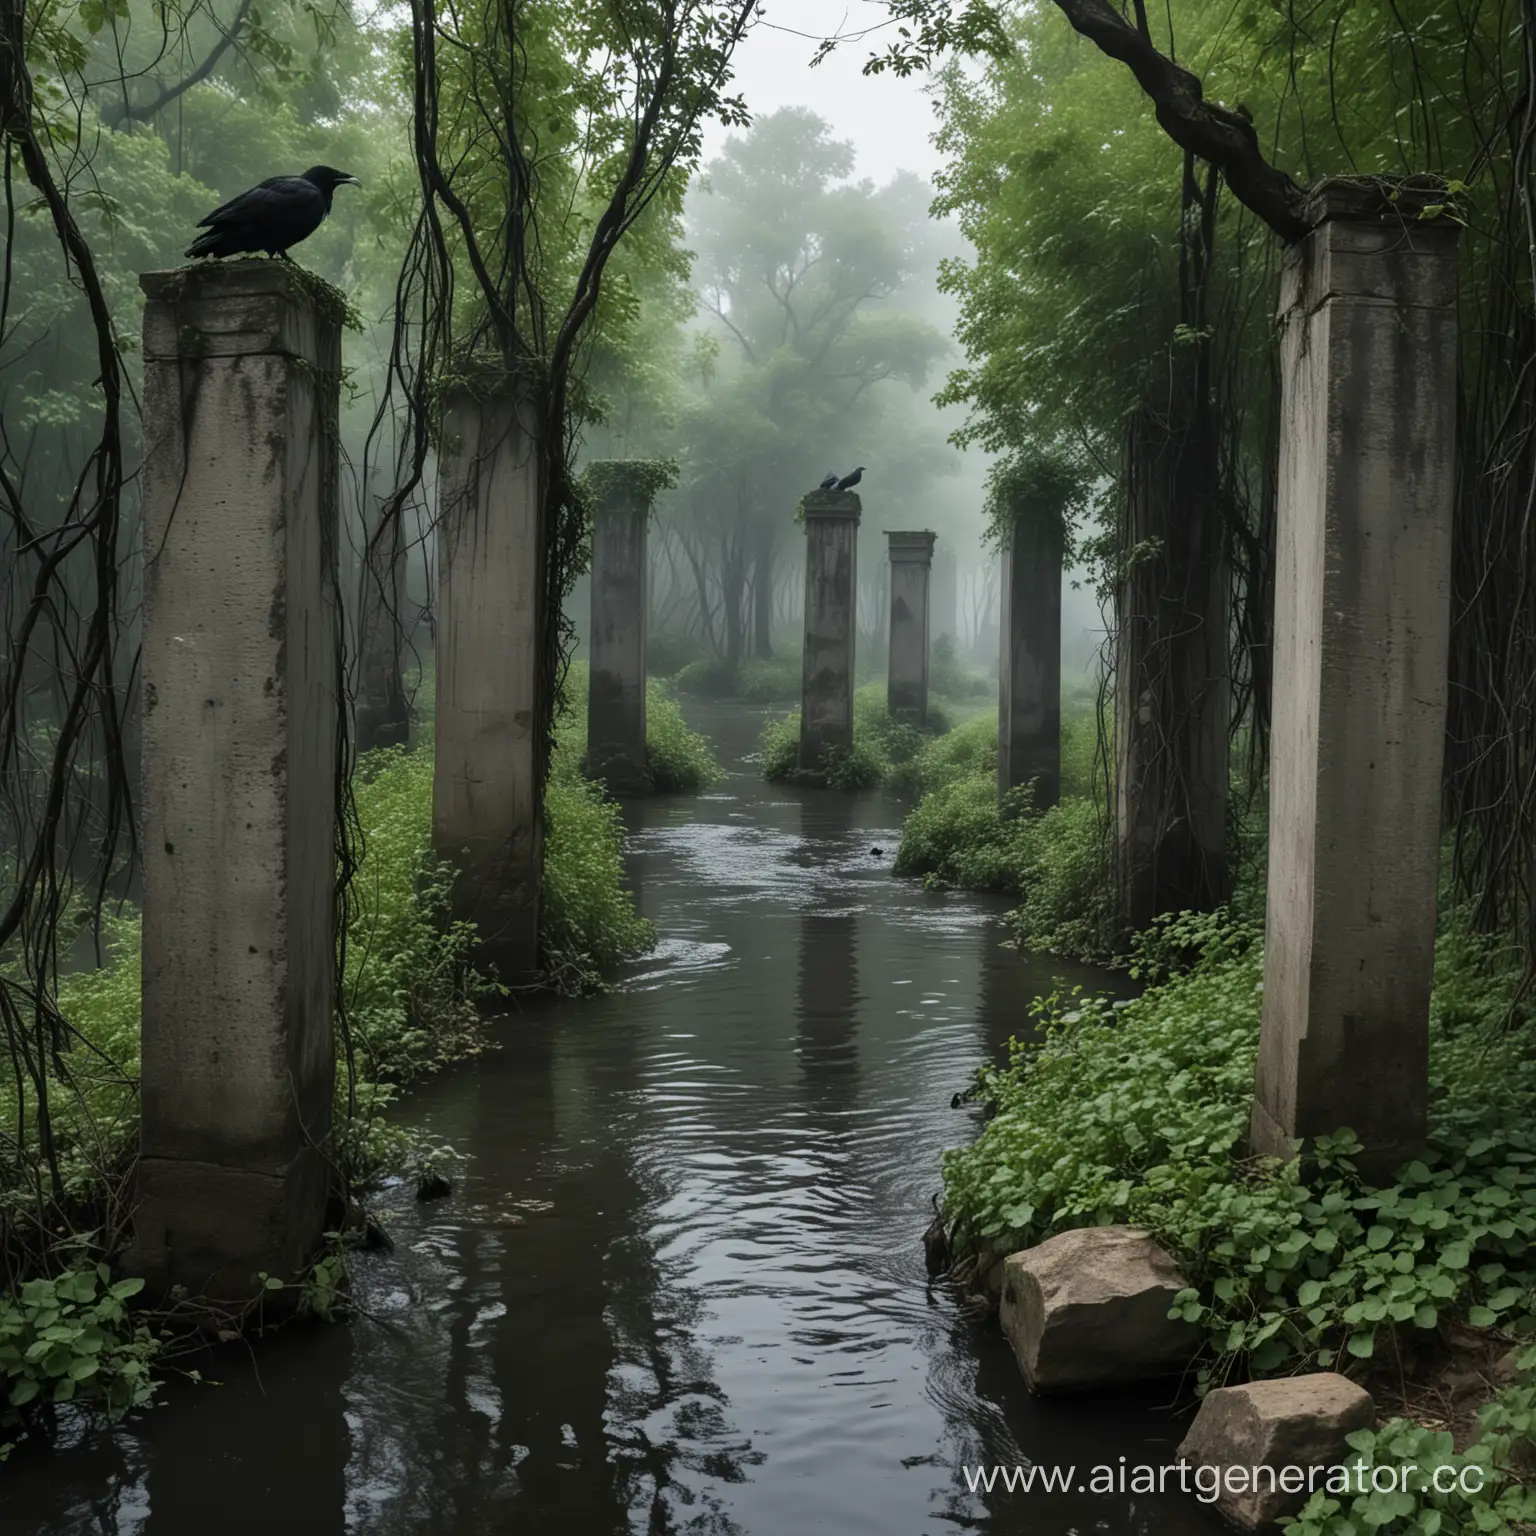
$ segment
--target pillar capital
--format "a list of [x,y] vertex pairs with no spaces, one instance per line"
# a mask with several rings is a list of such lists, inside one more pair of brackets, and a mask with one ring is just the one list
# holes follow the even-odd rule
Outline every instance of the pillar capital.
[[908,561],[931,563],[937,535],[930,531],[900,531],[886,530],[891,562]]
[[839,521],[850,521],[856,525],[861,521],[862,504],[858,495],[852,492],[826,491],[816,490],[806,494],[802,503],[803,516],[807,522],[818,520]]
[[140,285],[147,299],[143,331],[144,354],[147,362],[272,354],[298,359],[322,371],[339,374],[343,295],[285,263],[263,260],[208,264],[140,274]]
[[1397,182],[1376,178],[1326,180],[1313,189],[1307,203],[1311,232],[1287,249],[1283,257],[1279,311],[1282,318],[1314,312],[1330,300],[1363,299],[1409,309],[1442,309],[1456,301],[1455,247],[1460,226],[1445,216],[1423,217],[1429,209],[1445,206],[1451,196],[1439,179],[1420,177]]

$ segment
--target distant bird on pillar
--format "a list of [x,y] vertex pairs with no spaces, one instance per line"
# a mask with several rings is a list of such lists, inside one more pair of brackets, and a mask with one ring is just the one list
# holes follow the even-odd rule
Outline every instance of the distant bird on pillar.
[[849,491],[860,483],[865,466],[858,466],[852,473],[838,480],[834,488],[838,491]]
[[818,488],[822,490],[828,490],[832,489],[836,486],[838,479],[836,472],[833,472],[826,475],[820,483]]

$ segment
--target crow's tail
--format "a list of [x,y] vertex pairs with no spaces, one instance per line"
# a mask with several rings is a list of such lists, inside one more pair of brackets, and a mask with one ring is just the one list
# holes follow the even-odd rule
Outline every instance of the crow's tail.
[[184,256],[188,258],[194,258],[217,253],[217,249],[221,238],[217,231],[209,230],[195,239],[192,245],[185,251]]

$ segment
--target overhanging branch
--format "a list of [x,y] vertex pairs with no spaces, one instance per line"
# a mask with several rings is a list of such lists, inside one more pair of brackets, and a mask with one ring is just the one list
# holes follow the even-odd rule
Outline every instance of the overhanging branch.
[[1102,52],[1126,65],[1155,106],[1158,123],[1177,145],[1218,167],[1236,197],[1288,243],[1300,238],[1309,231],[1302,212],[1305,193],[1289,176],[1265,160],[1252,122],[1244,115],[1204,101],[1201,79],[1164,56],[1105,0],[1053,0],[1077,32],[1094,43]]

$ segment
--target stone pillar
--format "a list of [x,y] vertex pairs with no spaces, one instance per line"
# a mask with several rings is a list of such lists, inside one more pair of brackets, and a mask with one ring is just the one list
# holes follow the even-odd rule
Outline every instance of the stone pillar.
[[617,794],[641,793],[647,789],[646,744],[647,531],[651,507],[647,493],[620,480],[606,480],[594,515],[592,556],[587,771]]
[[1043,809],[1060,803],[1060,733],[1062,532],[1058,520],[1026,510],[1016,521],[1001,561],[1001,599],[997,784],[1000,803],[1016,788],[1034,783],[1033,805]]
[[854,492],[814,491],[805,496],[803,508],[807,539],[802,718],[798,765],[803,773],[816,773],[827,748],[850,750],[853,742],[852,698],[855,666],[857,534],[863,505]]
[[1455,224],[1415,218],[1419,207],[1445,198],[1405,185],[1396,204],[1375,188],[1325,183],[1311,199],[1312,233],[1287,252],[1282,279],[1282,404],[1264,1004],[1252,1136],[1255,1151],[1285,1156],[1290,1141],[1351,1127],[1366,1146],[1365,1172],[1383,1175],[1420,1147],[1426,1125],[1428,1010],[1433,968],[1449,635],[1457,348]]
[[193,1294],[240,1302],[259,1293],[258,1270],[292,1281],[303,1273],[322,1236],[329,1187],[328,1138],[333,1093],[334,911],[340,611],[336,590],[340,329],[284,263],[255,261],[144,275],[144,398],[143,873],[141,1146],[132,1262],[159,1293],[180,1284]]
[[537,974],[542,841],[537,762],[537,707],[543,609],[544,540],[536,406],[509,384],[488,394],[458,391],[446,404],[440,477],[433,837],[438,856],[456,865],[453,915],[478,925],[481,960],[495,967],[502,981],[525,981]]
[[932,532],[888,532],[890,568],[890,624],[888,662],[888,710],[893,718],[921,727],[927,724],[929,673],[929,589],[935,537]]

